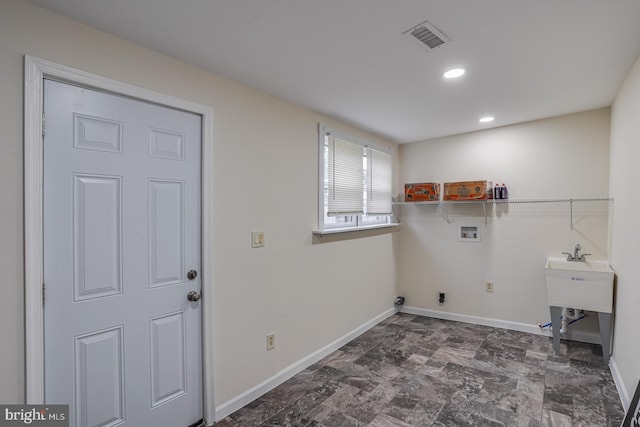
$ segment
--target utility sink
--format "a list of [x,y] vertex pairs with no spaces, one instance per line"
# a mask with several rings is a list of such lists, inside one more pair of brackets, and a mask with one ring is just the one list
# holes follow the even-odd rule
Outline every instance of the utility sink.
[[605,313],[612,313],[613,295],[613,283],[614,273],[607,261],[569,261],[564,258],[549,257],[545,267],[548,303],[549,306],[563,307],[587,310]]
[[[550,309],[553,338],[553,348],[557,356],[560,352],[560,329],[563,307],[593,311],[598,312],[598,317],[604,364],[608,365],[609,361],[611,341],[611,325],[613,298],[613,287],[614,273],[607,261],[570,261],[565,258],[559,258],[549,257],[545,267],[548,304]],[[580,247],[576,244],[576,254],[572,257],[577,258],[577,254]]]

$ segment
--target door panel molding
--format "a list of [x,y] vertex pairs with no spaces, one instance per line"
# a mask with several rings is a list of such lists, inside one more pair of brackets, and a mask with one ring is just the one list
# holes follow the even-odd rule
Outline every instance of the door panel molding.
[[[121,199],[122,189],[122,178],[117,176],[103,176],[73,173],[73,194],[73,227],[74,231],[73,256],[73,281],[74,301],[82,301],[122,293],[122,203]],[[92,277],[86,278],[92,273],[86,269],[88,262],[97,265],[97,259],[87,259],[86,247],[93,245],[94,250],[89,253],[99,254],[108,268],[104,269]],[[89,200],[102,201],[100,209],[93,208]],[[96,219],[103,227],[88,226],[91,220]],[[99,286],[92,288],[87,287],[89,283]],[[94,242],[98,242],[100,248],[96,248]]]
[[[74,339],[74,357],[79,363],[75,366],[76,389],[84,391],[75,395],[75,417],[77,423],[81,425],[112,425],[125,420],[125,392],[123,326],[118,326],[110,329],[87,334]],[[111,395],[112,407],[97,407],[90,405],[97,400],[106,400],[101,398],[104,394]],[[108,375],[92,375],[92,366],[98,366],[100,370],[107,370]]]
[[203,386],[203,415],[206,425],[216,421],[214,387],[213,301],[205,296],[213,295],[213,280],[210,261],[213,250],[213,108],[110,79],[45,60],[26,55],[24,61],[24,227],[25,250],[24,255],[25,292],[26,402],[30,404],[40,404],[44,402],[44,339],[43,280],[44,276],[43,257],[43,163],[42,141],[43,117],[43,80],[47,78],[106,91],[149,102],[198,114],[202,116],[201,221],[202,290],[205,297],[202,304]]

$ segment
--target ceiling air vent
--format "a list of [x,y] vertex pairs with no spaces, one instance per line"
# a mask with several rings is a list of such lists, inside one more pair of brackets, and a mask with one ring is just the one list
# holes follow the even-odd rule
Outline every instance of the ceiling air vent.
[[428,51],[441,46],[450,41],[441,31],[427,21],[419,24],[404,32],[404,34],[420,44],[425,49]]

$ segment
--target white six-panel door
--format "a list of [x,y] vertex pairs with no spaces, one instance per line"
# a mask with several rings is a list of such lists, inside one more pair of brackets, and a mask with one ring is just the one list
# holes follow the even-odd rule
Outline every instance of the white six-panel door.
[[201,292],[200,275],[187,274],[200,271],[200,174],[201,116],[75,86],[46,80],[44,95],[45,126],[44,149],[44,277],[46,287],[44,313],[45,347],[45,402],[70,404],[71,426],[187,426],[202,418],[201,302],[186,299],[189,292]]

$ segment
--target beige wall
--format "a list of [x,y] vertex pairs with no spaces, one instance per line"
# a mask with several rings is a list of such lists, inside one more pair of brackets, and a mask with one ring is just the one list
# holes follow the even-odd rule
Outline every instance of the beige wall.
[[612,224],[612,236],[611,263],[617,275],[616,317],[613,355],[630,398],[640,378],[640,365],[637,358],[640,353],[640,341],[638,337],[638,314],[640,310],[640,273],[637,268],[640,251],[640,229],[637,222],[640,217],[640,200],[637,196],[637,183],[640,178],[640,57],[619,92],[612,107],[611,132],[610,191],[615,200],[615,208]]
[[[23,216],[22,163],[23,56],[27,54],[209,106],[214,107],[214,246],[213,265],[215,288],[213,302],[215,321],[215,365],[216,405],[220,405],[392,307],[395,285],[393,233],[379,234],[370,237],[320,243],[312,239],[311,231],[317,224],[317,122],[322,121],[333,128],[378,142],[394,145],[342,123],[289,104],[220,77],[17,0],[0,0],[0,142],[2,149],[0,168],[2,211],[0,225],[0,270],[4,274],[0,294],[0,403],[18,403],[24,400]],[[250,231],[265,230],[266,248],[250,249]],[[266,353],[265,334],[276,332],[276,350]]]
[[[576,203],[575,230],[571,232],[568,203],[545,202],[488,206],[487,226],[482,205],[448,206],[450,224],[443,219],[443,206],[401,206],[402,224],[398,248],[399,294],[407,296],[407,306],[532,325],[549,322],[544,273],[545,257],[572,250],[579,241],[585,253],[591,253],[594,259],[608,258],[608,202]],[[511,199],[538,199],[608,197],[608,164],[609,108],[405,145],[400,148],[401,177],[397,191],[401,193],[403,183],[462,181],[484,179],[507,184]],[[458,242],[460,226],[478,226],[481,242]],[[588,321],[574,324],[576,328],[596,332]],[[441,306],[437,300],[439,290],[447,293],[447,302]],[[485,281],[494,281],[494,293],[485,292]]]

